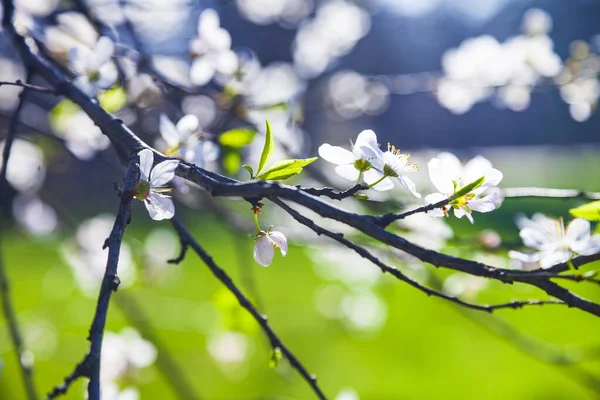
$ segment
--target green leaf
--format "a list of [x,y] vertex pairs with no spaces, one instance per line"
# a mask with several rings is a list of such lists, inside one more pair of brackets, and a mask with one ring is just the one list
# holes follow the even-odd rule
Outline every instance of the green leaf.
[[600,221],[600,200],[594,201],[575,208],[569,210],[570,214],[576,217],[582,218],[586,219],[590,221]]
[[114,113],[118,111],[124,107],[127,103],[127,94],[125,90],[121,87],[115,87],[99,94],[98,99],[103,109],[110,113]]
[[368,195],[363,194],[359,193],[353,195],[354,198],[360,200],[367,200],[369,199]]
[[269,179],[273,179],[264,177],[277,171],[291,169],[298,169],[302,170],[302,168],[308,165],[318,159],[316,156],[312,158],[304,159],[298,159],[284,160],[277,162],[264,171],[256,178],[263,180]]
[[224,146],[227,146],[233,148],[241,148],[250,144],[253,140],[256,134],[255,130],[244,128],[239,128],[227,131],[221,134],[219,138],[219,143]]
[[281,169],[273,171],[268,172],[260,175],[257,179],[264,180],[284,180],[289,178],[302,172],[302,168],[284,168],[286,169]]
[[261,173],[263,169],[266,165],[273,152],[275,147],[272,133],[270,124],[268,120],[266,120],[266,134],[265,143],[263,149],[258,166],[257,171],[257,175]]
[[63,99],[55,105],[52,109],[49,114],[49,122],[50,126],[54,131],[58,132],[62,132],[69,128],[71,119],[76,113],[80,111],[80,107],[71,101],[67,99]]
[[252,167],[248,165],[242,165],[242,168],[246,169],[249,173],[252,180],[254,177],[254,175]]
[[485,179],[485,176],[482,176],[482,177],[458,190],[452,197],[453,199],[457,199],[469,193],[473,190],[477,188],[482,185]]
[[270,368],[275,368],[279,363],[283,357],[282,350],[278,347],[276,347],[272,349],[269,365]]
[[227,151],[224,151],[224,153],[222,161],[224,169],[230,174],[234,174],[238,172],[241,166],[241,157],[240,153],[236,150],[231,150]]

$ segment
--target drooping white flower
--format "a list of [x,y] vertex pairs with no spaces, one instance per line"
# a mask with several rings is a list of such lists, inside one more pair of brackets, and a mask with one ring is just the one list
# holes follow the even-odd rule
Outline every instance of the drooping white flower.
[[489,194],[485,192],[494,187],[503,179],[503,174],[498,170],[493,168],[490,161],[481,156],[473,158],[463,166],[457,157],[450,153],[444,152],[431,160],[428,164],[430,180],[439,192],[428,195],[425,199],[426,204],[433,204],[451,197],[463,188],[483,177],[483,183],[471,191],[454,200],[448,205],[440,209],[436,209],[429,212],[430,216],[442,217],[448,214],[448,208],[454,208],[454,215],[458,218],[465,216],[473,223],[472,211],[489,212],[496,209],[500,200],[496,192]]
[[169,147],[167,154],[178,156],[187,162],[191,162],[199,166],[203,166],[205,162],[211,162],[216,160],[219,155],[219,147],[211,141],[202,139],[193,133],[199,128],[199,122],[197,117],[191,113],[181,118],[176,125],[165,115],[161,115],[159,127],[160,133],[162,137]]
[[274,254],[276,248],[281,251],[282,256],[286,256],[288,249],[286,236],[281,232],[268,230],[267,232],[262,231],[256,236],[258,236],[255,242],[254,253],[254,258],[256,262],[262,266],[268,266],[273,262]]
[[600,235],[591,233],[590,221],[580,218],[575,218],[565,227],[561,218],[557,220],[549,218],[542,214],[538,213],[533,215],[532,220],[522,216],[517,220],[517,224],[521,229],[519,234],[525,246],[538,251],[534,253],[524,253],[516,251],[510,251],[509,256],[525,264],[538,263],[540,267],[545,269],[569,260],[575,255],[587,255],[594,254],[600,251]]
[[353,145],[351,151],[338,146],[333,146],[326,143],[320,146],[318,150],[319,156],[329,162],[337,165],[335,169],[336,173],[345,179],[359,183],[359,178],[362,178],[367,185],[373,184],[379,181],[373,188],[380,191],[385,191],[393,188],[393,181],[388,177],[384,177],[382,171],[384,166],[383,157],[384,153],[378,146],[376,134],[371,130],[364,130],[358,136],[356,141]]
[[198,85],[204,85],[210,81],[216,73],[220,73],[229,75],[234,73],[238,67],[238,60],[236,54],[230,49],[231,45],[231,36],[225,29],[220,26],[220,20],[216,11],[212,9],[206,9],[200,15],[198,19],[198,37],[190,42],[190,53],[194,58],[190,70],[190,79],[193,84]]
[[95,97],[99,91],[108,89],[114,84],[118,76],[116,66],[110,61],[114,53],[115,45],[111,39],[103,36],[98,39],[94,49],[90,49],[78,46],[74,47],[69,51],[68,56],[70,65],[77,77],[74,82],[75,85],[89,96]]
[[164,185],[172,180],[175,175],[175,170],[179,164],[179,160],[167,160],[160,163],[153,167],[154,158],[152,151],[148,149],[143,149],[138,154],[140,161],[140,180],[134,191],[134,197],[143,201],[152,219],[157,220],[169,219],[173,217],[175,213],[174,206],[170,196],[163,194],[170,192],[170,188],[165,188]]

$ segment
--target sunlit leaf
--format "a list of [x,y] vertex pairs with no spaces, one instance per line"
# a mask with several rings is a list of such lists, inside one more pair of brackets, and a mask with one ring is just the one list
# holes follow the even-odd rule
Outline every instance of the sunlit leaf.
[[115,87],[99,94],[98,99],[102,108],[108,112],[113,113],[118,111],[124,107],[127,103],[127,94],[125,90],[121,87]]
[[469,193],[483,184],[485,178],[483,175],[482,177],[458,190],[452,197],[456,199],[465,195]]
[[273,152],[275,147],[270,124],[268,120],[266,122],[266,135],[265,142],[256,173],[260,174],[267,163]]
[[277,170],[268,172],[259,176],[258,179],[263,180],[284,180],[289,178],[302,172],[302,168],[285,168]]
[[576,217],[582,218],[586,219],[590,221],[600,221],[600,200],[594,201],[575,208],[569,210],[570,214]]
[[316,156],[312,158],[304,159],[298,159],[284,160],[277,162],[272,165],[256,178],[263,180],[274,179],[266,176],[273,176],[274,173],[278,171],[285,170],[300,169],[300,171],[306,166],[318,159]]
[[224,146],[227,146],[233,148],[241,148],[250,144],[253,140],[256,134],[255,130],[244,128],[237,129],[233,129],[225,132],[219,137],[219,143]]
[[52,129],[59,132],[68,129],[70,122],[70,118],[81,110],[78,105],[67,99],[63,99],[54,106],[51,110],[49,114],[49,123]]

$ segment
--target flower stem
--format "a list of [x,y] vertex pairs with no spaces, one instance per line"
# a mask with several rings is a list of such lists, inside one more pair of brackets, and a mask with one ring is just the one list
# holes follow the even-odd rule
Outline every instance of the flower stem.
[[367,186],[370,188],[371,188],[380,183],[385,179],[387,178],[387,175],[383,175],[382,177],[375,182]]
[[574,276],[576,276],[580,275],[580,273],[575,267],[571,259],[570,258],[567,262],[567,265]]
[[254,216],[254,221],[256,228],[257,235],[258,234],[260,234],[261,230],[258,220],[258,213],[254,213],[253,218]]
[[359,172],[359,175],[355,183],[355,186],[360,184],[363,174],[363,172],[361,169]]

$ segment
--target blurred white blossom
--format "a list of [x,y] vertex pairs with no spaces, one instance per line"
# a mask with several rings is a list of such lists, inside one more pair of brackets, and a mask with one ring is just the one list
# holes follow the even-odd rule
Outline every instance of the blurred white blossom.
[[21,194],[16,197],[13,202],[13,213],[17,222],[29,233],[36,236],[43,236],[52,233],[56,228],[58,224],[57,216],[53,208],[44,202],[37,196],[30,196]]
[[198,37],[194,38],[190,43],[190,54],[194,58],[190,70],[190,79],[192,84],[201,86],[209,82],[216,73],[230,75],[234,73],[238,66],[238,62],[237,57],[231,49],[231,38],[228,32],[220,26],[220,20],[216,11],[212,9],[206,9],[200,15],[198,19]]
[[162,138],[167,145],[165,152],[171,156],[179,157],[185,161],[193,163],[196,165],[203,167],[208,163],[215,161],[219,155],[219,147],[214,143],[201,137],[199,133],[199,120],[195,115],[191,114],[186,115],[179,120],[176,125],[164,114],[160,116],[159,130]]
[[[65,241],[60,248],[60,254],[72,270],[76,282],[84,294],[90,297],[96,297],[105,271],[108,253],[108,248],[101,249],[109,235],[114,223],[115,217],[108,214],[102,214],[90,219],[86,220],[81,223],[76,231],[74,240]],[[121,288],[133,285],[137,274],[132,257],[132,253],[127,243],[123,242],[121,246],[118,267],[118,273]]]
[[124,328],[118,334],[108,331],[104,334],[101,357],[102,359],[100,375],[101,381],[113,381],[132,374],[141,369],[150,366],[155,362],[157,355],[157,350],[152,343],[142,338],[138,332],[132,328]]
[[328,99],[333,107],[334,111],[340,116],[344,118],[353,118],[361,116],[362,114],[375,115],[385,111],[389,103],[389,90],[387,86],[376,80],[370,80],[354,71],[343,70],[345,71],[339,71],[332,75],[328,82],[327,91]]
[[472,300],[476,298],[479,292],[483,290],[487,287],[488,281],[487,279],[463,273],[456,273],[451,275],[444,281],[443,288],[443,292],[454,297],[462,297],[468,300]]
[[226,331],[224,332],[220,332],[212,336],[208,341],[207,345],[210,355],[221,365],[228,366],[243,363],[249,355],[249,340],[245,334],[237,332]]
[[115,65],[111,60],[115,50],[115,43],[109,38],[102,35],[92,49],[79,46],[73,47],[68,54],[69,62],[70,66],[77,77],[73,82],[76,86],[89,96],[94,97],[101,91],[107,90],[115,83],[118,77],[118,73]]
[[317,10],[315,17],[301,26],[297,33],[294,48],[294,62],[301,76],[309,78],[319,75],[324,72],[333,61],[349,52],[356,44],[369,31],[371,22],[369,14],[357,5],[344,0],[332,0],[324,2]]
[[[43,154],[39,147],[32,143],[23,139],[15,138],[12,144],[6,175],[8,181],[17,191],[27,193],[35,193],[42,185],[46,175],[46,171]],[[5,142],[0,142],[0,163],[3,159],[3,153]]]
[[313,7],[313,0],[237,0],[237,5],[240,12],[244,17],[257,24],[264,25],[276,22],[281,22],[287,24],[296,24],[308,16]]
[[[423,247],[434,250],[439,250],[445,246],[447,240],[453,237],[453,233],[450,227],[441,219],[432,217],[424,213],[416,213],[397,221],[397,225],[409,231],[402,235],[408,240]],[[417,205],[405,208],[406,211],[420,207]]]
[[574,256],[579,254],[584,255],[594,254],[600,251],[600,234],[592,234],[590,222],[581,218],[575,218],[565,227],[562,219],[552,219],[540,213],[535,213],[531,219],[521,216],[516,220],[520,230],[519,234],[525,246],[538,251],[534,253],[526,253],[515,251],[508,252],[510,257],[522,262],[526,265],[537,262],[541,268],[549,268],[556,264],[568,261]]

